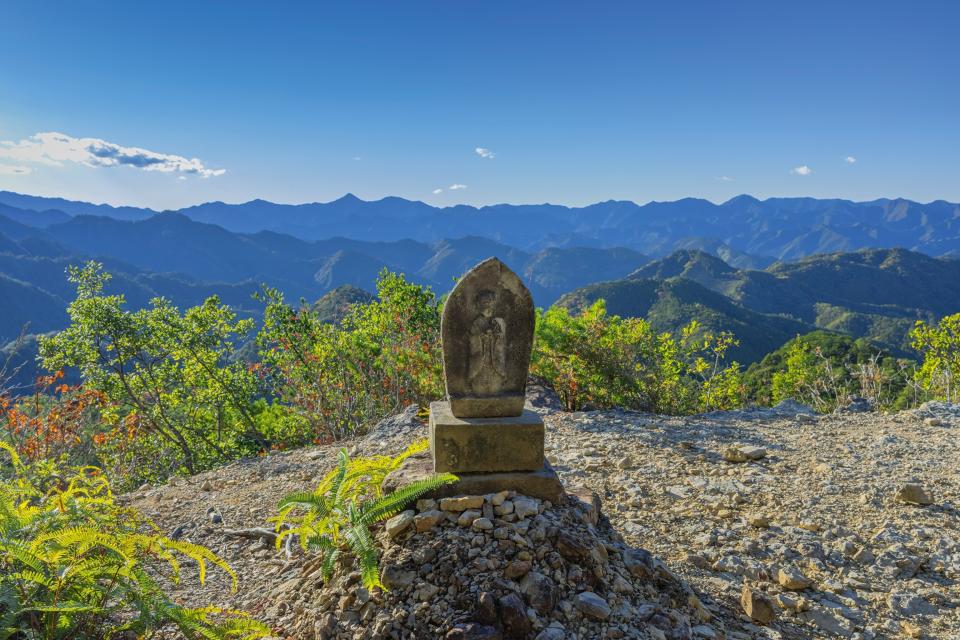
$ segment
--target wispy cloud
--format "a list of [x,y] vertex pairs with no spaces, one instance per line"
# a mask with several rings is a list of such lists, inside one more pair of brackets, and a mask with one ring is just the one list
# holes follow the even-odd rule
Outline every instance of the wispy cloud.
[[724,182],[731,182],[735,179],[729,176],[724,175],[716,177],[716,180]]
[[847,156],[844,161],[848,164],[854,164],[858,161],[855,157],[851,156]]
[[[455,183],[446,188],[450,191],[455,191],[467,189],[467,185],[458,183]],[[437,188],[432,191],[433,195],[438,195],[444,192],[444,188]]]
[[807,176],[812,174],[813,170],[809,166],[805,165],[794,167],[791,171],[792,174],[802,176]]
[[96,168],[102,167],[127,166],[146,171],[195,175],[206,178],[225,174],[225,169],[212,169],[196,158],[189,159],[178,155],[160,153],[136,147],[126,147],[97,138],[77,138],[57,132],[41,132],[18,142],[0,141],[0,158],[60,167],[70,162]]
[[491,159],[495,158],[496,154],[489,149],[481,147],[475,148],[475,153],[481,157],[487,159]]
[[20,165],[16,165],[0,164],[0,175],[26,175],[32,172],[31,167]]

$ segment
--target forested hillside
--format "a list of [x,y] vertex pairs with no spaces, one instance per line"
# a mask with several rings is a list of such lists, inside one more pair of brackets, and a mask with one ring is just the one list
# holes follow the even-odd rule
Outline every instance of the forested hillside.
[[960,309],[960,260],[933,257],[901,249],[868,249],[856,252],[816,255],[794,262],[778,262],[763,270],[738,270],[711,255],[698,251],[682,251],[649,263],[622,280],[591,285],[565,295],[559,303],[569,307],[580,307],[598,298],[606,299],[613,313],[652,318],[666,330],[682,324],[687,317],[702,317],[716,329],[730,330],[745,336],[739,353],[749,362],[783,343],[783,335],[804,333],[815,327],[868,338],[901,355],[910,349],[909,332],[917,320],[931,321]]

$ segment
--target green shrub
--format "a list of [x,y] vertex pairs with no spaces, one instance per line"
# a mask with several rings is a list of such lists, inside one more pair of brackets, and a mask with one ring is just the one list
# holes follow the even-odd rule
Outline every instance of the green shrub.
[[403,276],[383,271],[377,283],[377,299],[368,303],[353,305],[338,325],[326,322],[314,308],[303,304],[297,309],[290,307],[277,290],[266,289],[263,297],[267,303],[263,327],[258,336],[261,360],[273,385],[272,391],[311,425],[312,440],[341,439],[412,403],[423,405],[443,395],[442,364],[440,354],[440,306],[431,290],[406,282]]
[[233,311],[214,297],[182,313],[163,298],[152,299],[150,308],[128,312],[123,295],[104,295],[103,288],[110,277],[97,262],[89,262],[82,268],[70,267],[69,278],[77,286],[77,297],[68,307],[72,325],[52,337],[40,338],[40,355],[49,370],[78,367],[86,387],[104,395],[110,402],[101,412],[103,423],[118,430],[99,453],[117,477],[129,478],[131,485],[146,480],[157,480],[182,470],[192,474],[226,460],[261,450],[269,444],[257,429],[249,404],[257,394],[257,376],[235,357],[236,347],[253,327],[252,320],[238,320]]
[[[395,457],[377,456],[351,459],[345,448],[339,451],[337,467],[325,476],[314,491],[291,494],[282,499],[278,506],[279,514],[274,520],[279,534],[276,542],[279,549],[287,535],[298,535],[303,549],[318,550],[322,555],[322,571],[324,579],[330,578],[337,560],[343,552],[351,553],[357,560],[364,585],[369,588],[378,587],[383,588],[379,575],[379,558],[368,527],[397,514],[409,504],[429,491],[458,480],[453,474],[437,474],[430,478],[412,483],[384,496],[380,487],[384,478],[399,467],[405,459],[428,448],[427,440],[423,440],[409,446],[405,451]],[[281,530],[288,522],[296,526]],[[303,515],[293,515],[293,511],[303,511]]]
[[588,405],[599,407],[622,406],[646,411],[675,414],[739,406],[742,402],[742,388],[738,363],[724,364],[725,351],[736,341],[728,334],[712,335],[704,332],[698,323],[692,322],[676,337],[669,333],[655,333],[646,320],[607,315],[604,300],[598,300],[578,315],[572,315],[565,307],[553,307],[537,315],[536,336],[530,371],[549,381],[557,392],[566,410],[577,410]]
[[146,525],[134,511],[116,506],[108,481],[94,468],[79,469],[70,477],[60,478],[58,465],[45,461],[25,466],[11,446],[0,442],[0,448],[11,456],[9,472],[0,477],[0,638],[119,638],[130,632],[141,636],[173,624],[186,638],[260,638],[269,635],[269,628],[243,615],[214,608],[187,608],[174,603],[163,592],[155,577],[164,563],[172,580],[179,581],[180,563],[186,558],[199,564],[199,578],[202,584],[209,563],[228,573],[236,586],[236,575],[224,561],[204,547],[141,531]]
[[816,331],[793,339],[749,368],[745,376],[749,395],[759,404],[774,404],[786,398],[792,398],[809,405],[819,412],[829,412],[846,405],[853,396],[864,397],[880,408],[898,408],[914,402],[910,397],[913,362],[903,359],[897,359],[865,340],[823,331]]
[[960,345],[960,313],[942,318],[936,326],[930,326],[919,320],[911,333],[912,346],[923,355],[922,365],[916,373],[916,381],[934,398],[951,402],[960,402]]

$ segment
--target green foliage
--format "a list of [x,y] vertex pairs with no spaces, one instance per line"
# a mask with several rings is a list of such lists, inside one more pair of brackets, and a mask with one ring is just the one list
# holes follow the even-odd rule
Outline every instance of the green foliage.
[[536,338],[531,367],[532,372],[548,380],[554,387],[567,410],[577,410],[587,405],[599,407],[620,406],[662,413],[681,413],[739,406],[742,401],[739,364],[723,365],[725,353],[736,342],[730,334],[712,335],[694,321],[683,328],[678,338],[667,332],[656,334],[646,320],[608,315],[604,301],[599,300],[575,317],[564,307],[555,306],[537,316]]
[[236,588],[236,575],[225,562],[205,547],[141,531],[147,524],[134,511],[116,506],[108,481],[94,468],[81,468],[65,479],[56,474],[61,468],[42,462],[26,466],[11,446],[0,441],[0,448],[12,458],[9,471],[0,477],[0,638],[120,638],[131,632],[140,636],[172,624],[187,638],[262,638],[271,634],[267,627],[238,613],[212,608],[193,609],[179,606],[164,595],[155,577],[163,564],[171,580],[178,583],[183,560],[190,560],[198,564],[200,582],[204,582],[208,563],[230,574]]
[[949,402],[960,402],[960,390],[957,385],[960,380],[960,313],[942,318],[936,326],[931,326],[921,321],[917,322],[911,334],[913,348],[920,352],[923,357],[922,365],[916,373],[916,380],[932,397]]
[[714,335],[726,332],[736,335],[740,342],[726,354],[730,358],[749,363],[756,361],[800,332],[809,331],[813,327],[794,319],[768,313],[766,309],[749,309],[738,304],[722,293],[709,289],[715,281],[711,278],[699,283],[685,277],[672,277],[665,280],[642,277],[647,271],[642,269],[628,279],[592,284],[563,296],[556,304],[574,310],[583,310],[599,299],[605,300],[608,313],[629,318],[645,318],[655,332],[667,332],[677,335],[693,319]]
[[[282,499],[278,505],[279,513],[274,519],[279,535],[277,539],[278,549],[288,535],[298,535],[303,548],[318,550],[323,556],[323,579],[330,579],[337,560],[345,550],[357,559],[364,585],[369,588],[383,587],[379,577],[379,559],[369,527],[398,513],[414,500],[434,489],[457,480],[453,474],[437,474],[430,478],[412,483],[384,496],[381,487],[384,478],[399,467],[405,459],[428,448],[427,440],[422,440],[410,446],[396,457],[378,456],[351,459],[345,448],[339,451],[337,467],[326,475],[314,491],[291,494]],[[296,511],[302,511],[303,515],[292,515]],[[288,523],[294,526],[283,529]]]
[[443,394],[439,333],[440,307],[431,290],[406,282],[403,276],[383,271],[377,283],[378,299],[365,304],[353,304],[338,324],[328,323],[316,310],[305,305],[295,309],[286,304],[279,291],[266,289],[263,296],[267,303],[263,327],[258,336],[261,359],[269,374],[274,393],[293,408],[310,427],[315,440],[343,438],[410,403],[423,405]]
[[133,483],[161,478],[179,471],[195,473],[221,461],[256,452],[267,445],[250,411],[250,401],[256,396],[258,380],[252,371],[235,357],[236,346],[253,327],[252,320],[240,320],[214,296],[182,313],[162,298],[152,299],[150,308],[127,312],[123,295],[105,295],[103,289],[110,276],[94,261],[81,268],[71,266],[68,277],[77,287],[77,297],[68,307],[72,325],[52,337],[40,338],[40,354],[47,369],[79,368],[86,387],[105,395],[111,404],[102,411],[103,423],[116,429],[100,453],[109,468]]
[[829,412],[846,405],[853,396],[865,397],[881,408],[901,407],[915,400],[910,399],[912,367],[911,361],[896,358],[866,340],[823,331],[817,331],[796,337],[749,368],[744,377],[749,397],[761,404],[774,404],[786,398],[791,398],[810,405],[819,412]]

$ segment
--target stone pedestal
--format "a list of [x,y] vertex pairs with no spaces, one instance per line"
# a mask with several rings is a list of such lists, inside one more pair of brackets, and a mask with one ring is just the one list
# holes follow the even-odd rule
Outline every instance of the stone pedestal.
[[[443,486],[426,496],[436,499],[461,495],[485,495],[506,490],[515,491],[519,494],[551,501],[554,504],[562,504],[566,496],[562,483],[554,470],[543,458],[540,467],[537,471],[485,473],[458,473],[459,482]],[[430,477],[434,474],[433,462],[427,452],[407,459],[401,467],[387,476],[382,486],[386,494],[412,482]]]
[[449,401],[431,402],[429,428],[431,453],[435,472],[449,472],[457,475],[474,472],[494,473],[503,472],[536,471],[544,469],[544,425],[540,416],[531,410],[523,410],[519,416],[488,418],[463,418],[454,416]]

